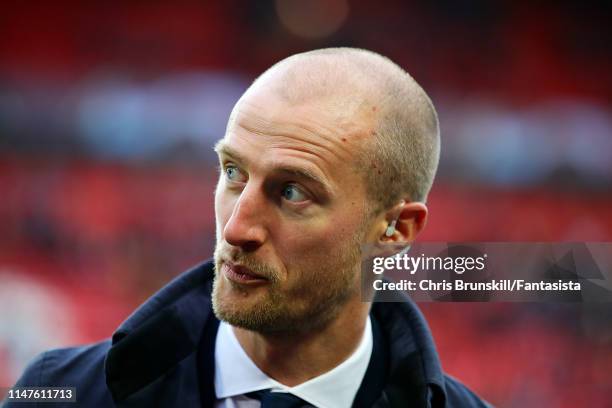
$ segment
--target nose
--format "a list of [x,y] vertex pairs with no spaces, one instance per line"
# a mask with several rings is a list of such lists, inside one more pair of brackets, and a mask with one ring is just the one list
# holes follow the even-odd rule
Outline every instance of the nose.
[[223,238],[229,245],[240,247],[243,251],[250,252],[254,251],[260,247],[266,241],[266,230],[263,224],[265,205],[265,197],[256,190],[255,186],[247,186],[241,193],[234,206],[232,213],[223,230]]

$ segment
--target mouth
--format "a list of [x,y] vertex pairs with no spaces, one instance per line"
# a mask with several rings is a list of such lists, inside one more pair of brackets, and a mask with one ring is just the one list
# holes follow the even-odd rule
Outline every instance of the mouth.
[[222,274],[229,280],[234,283],[245,285],[258,285],[270,281],[266,278],[253,272],[252,270],[246,267],[241,265],[237,265],[230,262],[223,262],[221,269]]

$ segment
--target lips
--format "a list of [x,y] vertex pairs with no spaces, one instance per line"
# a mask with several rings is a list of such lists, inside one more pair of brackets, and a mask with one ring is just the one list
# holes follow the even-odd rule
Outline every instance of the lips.
[[224,262],[222,266],[222,272],[228,280],[236,283],[243,284],[259,284],[269,281],[266,278],[253,272],[253,271],[248,268],[244,266],[238,265],[228,262]]

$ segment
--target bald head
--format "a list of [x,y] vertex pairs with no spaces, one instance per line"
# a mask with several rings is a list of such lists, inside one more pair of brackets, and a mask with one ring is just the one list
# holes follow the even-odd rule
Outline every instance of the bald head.
[[314,100],[318,103],[326,103],[329,108],[362,124],[365,136],[356,152],[354,164],[362,171],[374,211],[384,210],[401,199],[412,201],[425,201],[437,168],[439,153],[439,129],[437,115],[430,99],[412,77],[389,59],[370,51],[351,48],[330,48],[297,54],[280,61],[258,77],[242,98],[258,92],[273,92],[289,104],[297,105]]

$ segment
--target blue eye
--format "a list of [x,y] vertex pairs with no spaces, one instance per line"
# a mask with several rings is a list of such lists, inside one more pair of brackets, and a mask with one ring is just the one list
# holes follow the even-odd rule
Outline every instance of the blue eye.
[[239,180],[241,174],[238,168],[234,166],[228,165],[224,170],[226,178],[231,181],[238,181],[238,178]]
[[288,201],[297,202],[308,200],[306,194],[300,190],[297,186],[290,184],[283,188],[282,193],[283,198]]

